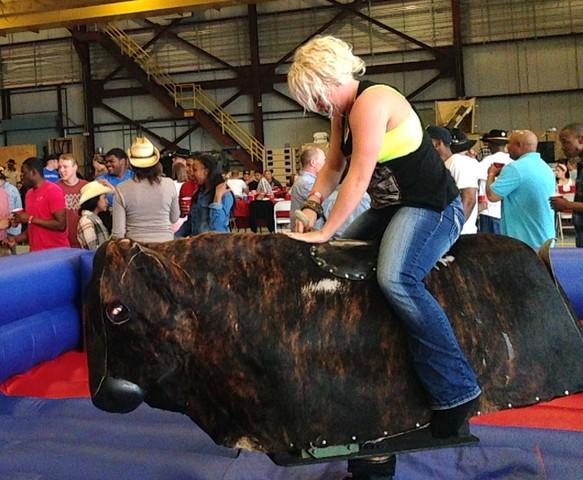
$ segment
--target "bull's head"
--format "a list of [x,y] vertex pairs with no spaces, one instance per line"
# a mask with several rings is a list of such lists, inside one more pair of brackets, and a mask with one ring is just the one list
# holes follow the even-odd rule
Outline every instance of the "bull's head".
[[193,293],[193,286],[190,276],[177,265],[160,254],[130,240],[111,241],[100,248],[95,257],[93,274],[88,287],[86,299],[87,324],[86,335],[89,363],[90,385],[93,403],[99,408],[113,412],[125,413],[134,410],[145,400],[150,405],[172,410],[184,411],[186,401],[180,394],[180,374],[188,357],[180,354],[183,345],[193,341],[192,326],[196,318],[190,307]]

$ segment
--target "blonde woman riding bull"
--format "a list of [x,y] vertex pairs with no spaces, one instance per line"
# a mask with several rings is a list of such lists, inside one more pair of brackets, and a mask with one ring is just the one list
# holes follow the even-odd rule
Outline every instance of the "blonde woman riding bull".
[[[343,237],[355,239],[380,239],[377,270],[378,282],[385,296],[405,326],[414,367],[429,396],[432,410],[431,431],[435,437],[455,436],[471,411],[474,401],[481,393],[473,371],[460,348],[444,311],[422,282],[424,277],[457,239],[465,220],[458,190],[424,130],[418,116],[405,97],[392,87],[359,79],[365,73],[365,64],[344,41],[331,36],[315,37],[296,51],[288,76],[288,84],[293,95],[306,110],[324,114],[331,119],[331,137],[327,160],[301,210],[308,220],[306,227],[298,221],[292,239],[310,243],[326,243],[357,206],[366,190],[371,196],[371,208],[355,220]],[[340,187],[336,202],[322,229],[315,232],[312,228],[322,212],[321,204],[337,187],[348,162],[348,169]]]

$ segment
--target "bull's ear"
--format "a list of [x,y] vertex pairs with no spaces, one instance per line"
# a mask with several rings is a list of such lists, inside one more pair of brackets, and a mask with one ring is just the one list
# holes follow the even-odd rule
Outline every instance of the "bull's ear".
[[139,244],[134,243],[130,249],[126,253],[127,262],[126,273],[122,275],[121,280],[122,286],[126,281],[144,284],[146,288],[157,291],[168,298],[176,300],[185,295],[191,297],[193,286],[192,279],[185,269],[180,266],[164,255],[158,252]]

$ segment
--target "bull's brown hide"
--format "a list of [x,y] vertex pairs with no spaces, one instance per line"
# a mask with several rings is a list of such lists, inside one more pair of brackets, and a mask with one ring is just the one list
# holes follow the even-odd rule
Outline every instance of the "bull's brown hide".
[[[312,445],[353,443],[413,429],[431,418],[426,397],[411,367],[404,331],[387,305],[374,280],[359,281],[340,280],[319,269],[310,258],[310,246],[281,235],[205,234],[145,248],[129,240],[111,241],[99,250],[88,295],[88,342],[92,393],[104,375],[128,380],[145,389],[147,402],[155,406],[185,412],[220,444],[232,446],[243,437],[259,450],[280,451]],[[526,405],[583,389],[583,343],[581,331],[541,262],[529,247],[513,239],[485,235],[463,237],[452,250],[455,262],[428,275],[427,286],[446,310],[463,349],[477,373],[483,391],[479,409],[484,412]],[[126,308],[116,325],[107,319],[103,310],[122,303]]]

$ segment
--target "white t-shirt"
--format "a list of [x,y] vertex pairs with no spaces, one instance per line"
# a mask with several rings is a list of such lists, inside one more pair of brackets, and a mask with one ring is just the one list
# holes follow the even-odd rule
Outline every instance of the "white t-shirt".
[[236,197],[242,197],[246,184],[243,179],[229,179],[226,183],[229,188],[235,196]]
[[[490,166],[494,163],[502,163],[506,165],[512,161],[508,153],[502,152],[498,152],[483,158],[479,165],[480,170],[479,175],[480,182],[479,195],[486,196],[486,190],[487,172]],[[501,201],[491,202],[488,199],[488,208],[480,212],[480,215],[487,215],[499,219],[501,218]]]
[[176,180],[173,180],[174,183],[178,194],[180,193],[180,190],[184,182],[180,182]]
[[445,162],[445,166],[450,172],[456,183],[458,189],[472,188],[476,188],[476,203],[472,211],[470,216],[464,225],[461,234],[468,234],[477,233],[477,216],[478,212],[477,197],[479,170],[479,164],[474,158],[461,154],[454,154]]

